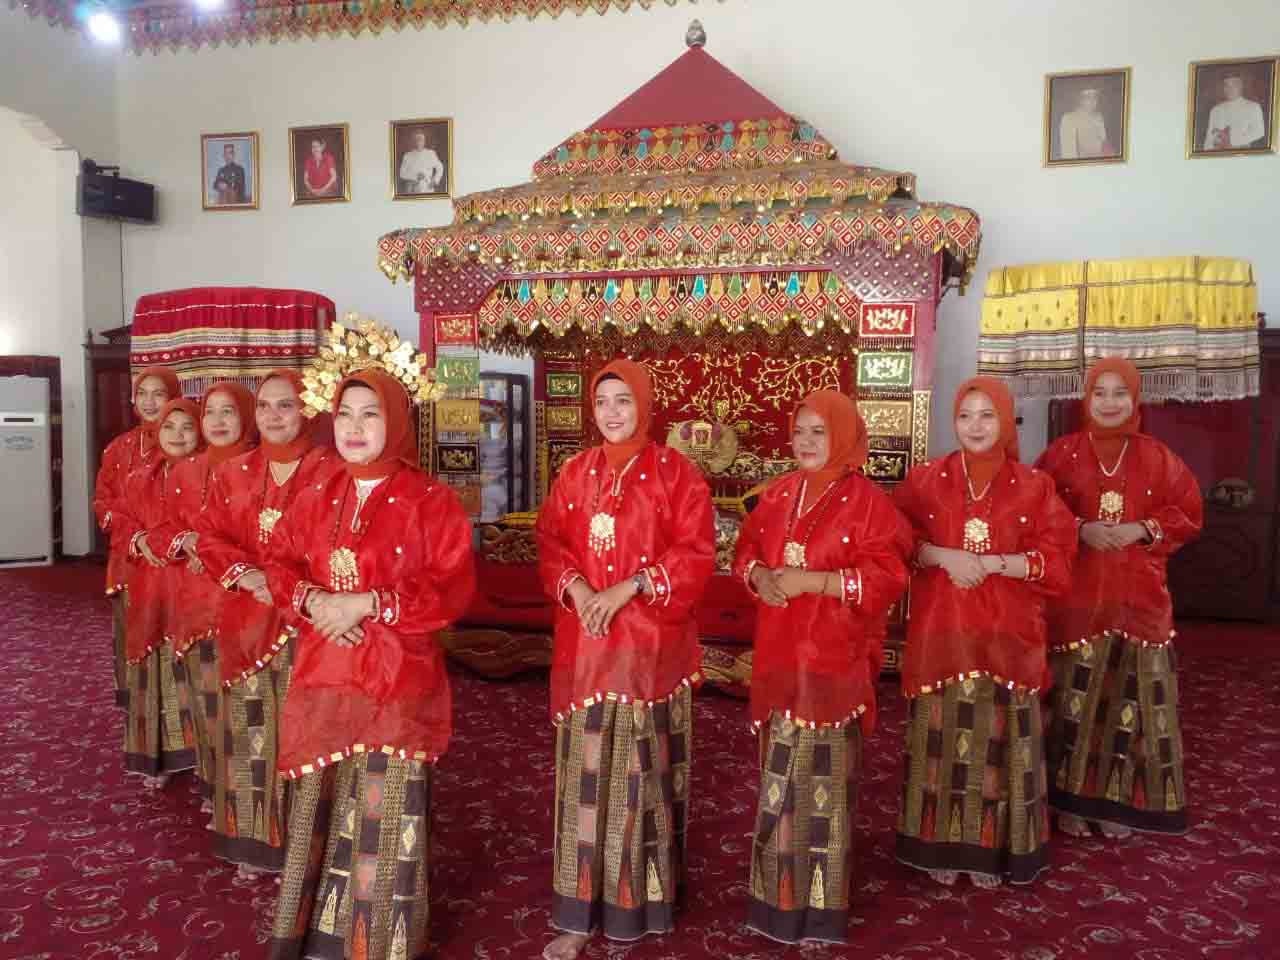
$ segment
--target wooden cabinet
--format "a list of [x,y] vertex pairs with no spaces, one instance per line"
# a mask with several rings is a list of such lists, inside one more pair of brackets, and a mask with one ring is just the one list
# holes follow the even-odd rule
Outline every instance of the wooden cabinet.
[[[107,343],[86,342],[85,348],[88,367],[90,402],[90,476],[96,479],[102,452],[115,437],[127,431],[133,424],[132,396],[129,351],[131,327],[125,326],[102,334]],[[95,520],[93,547],[94,554],[106,554],[107,542]]]
[[[1172,403],[1144,407],[1142,430],[1168,444],[1195,472],[1205,498],[1205,522],[1201,537],[1170,558],[1169,578],[1176,616],[1259,621],[1280,619],[1280,504],[1277,499],[1280,464],[1276,451],[1280,440],[1280,333],[1280,329],[1261,331],[1261,387],[1259,396],[1237,401],[1200,404]],[[1050,441],[1080,428],[1079,402],[1052,401],[1049,424]]]

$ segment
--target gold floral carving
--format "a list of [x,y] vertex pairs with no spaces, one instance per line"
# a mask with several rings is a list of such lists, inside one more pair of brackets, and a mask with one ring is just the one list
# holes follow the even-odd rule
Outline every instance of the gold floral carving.
[[546,498],[549,488],[549,451],[545,401],[534,401],[535,464],[535,505],[540,506]]
[[441,469],[453,472],[472,471],[479,469],[474,449],[463,449],[455,447],[446,447],[439,450],[439,454]]
[[477,434],[481,433],[480,412],[480,404],[478,399],[450,399],[437,401],[436,423],[438,430],[442,432]]
[[909,401],[858,400],[858,406],[867,427],[868,433],[875,436],[911,437],[913,404]]
[[913,412],[911,462],[917,464],[926,462],[928,458],[928,445],[930,429],[930,418],[931,390],[914,391],[913,398]]
[[483,525],[480,529],[480,545],[482,558],[492,562],[506,565],[515,564],[532,565],[537,563],[537,552],[534,531],[530,528],[513,528],[502,525]]
[[552,433],[563,433],[580,434],[583,429],[583,415],[581,406],[575,404],[571,405],[554,405],[547,408],[546,415],[547,430]]

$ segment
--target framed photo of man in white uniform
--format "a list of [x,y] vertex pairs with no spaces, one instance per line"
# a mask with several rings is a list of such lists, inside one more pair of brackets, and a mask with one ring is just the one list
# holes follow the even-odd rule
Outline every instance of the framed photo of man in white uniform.
[[1126,162],[1128,156],[1131,67],[1101,70],[1051,74],[1045,77],[1044,164],[1049,167],[1086,164]]
[[1188,158],[1273,154],[1277,148],[1275,129],[1280,117],[1277,89],[1277,75],[1280,57],[1200,61],[1191,63],[1189,68],[1187,154]]
[[394,121],[390,123],[390,173],[392,197],[396,201],[450,197],[453,191],[452,164],[453,155],[452,118],[431,118]]

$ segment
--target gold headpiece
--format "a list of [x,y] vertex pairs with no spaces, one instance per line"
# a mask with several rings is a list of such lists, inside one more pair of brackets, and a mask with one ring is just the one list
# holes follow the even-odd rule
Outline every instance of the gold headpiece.
[[381,369],[402,382],[413,403],[432,402],[444,397],[446,387],[436,382],[433,369],[424,354],[416,353],[412,342],[401,339],[397,333],[358,313],[348,313],[344,323],[334,322],[330,329],[327,342],[303,374],[304,390],[301,395],[307,417],[331,410],[337,386],[345,377],[365,369]]

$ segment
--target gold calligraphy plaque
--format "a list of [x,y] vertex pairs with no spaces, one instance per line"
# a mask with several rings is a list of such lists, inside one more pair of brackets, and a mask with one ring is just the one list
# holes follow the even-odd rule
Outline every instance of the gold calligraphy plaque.
[[906,401],[859,400],[858,407],[866,424],[868,433],[875,436],[908,437],[912,436],[912,402]]
[[440,433],[464,433],[476,435],[481,434],[480,404],[478,399],[447,399],[436,402],[436,428]]
[[546,408],[547,428],[550,433],[557,433],[580,434],[583,429],[583,420],[582,407],[576,403],[571,405],[550,405]]

